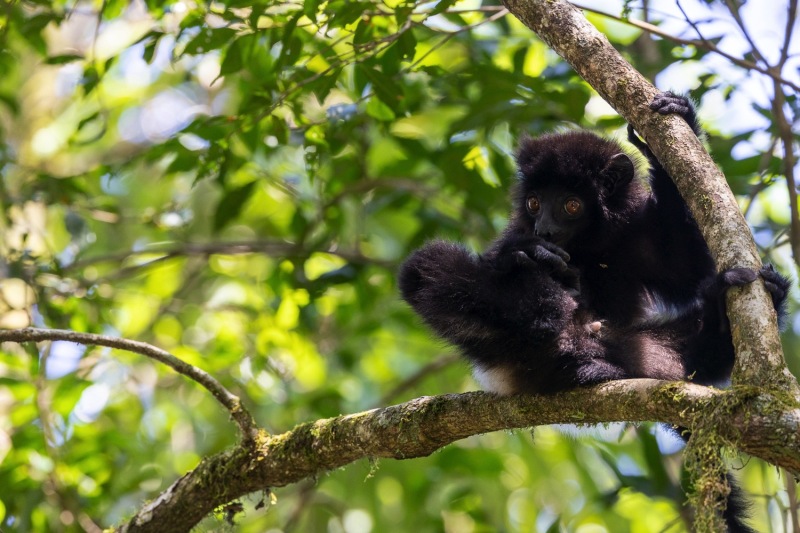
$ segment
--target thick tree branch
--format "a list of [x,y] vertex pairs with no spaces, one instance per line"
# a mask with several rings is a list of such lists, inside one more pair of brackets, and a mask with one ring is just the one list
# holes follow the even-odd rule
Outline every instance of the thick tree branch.
[[[658,91],[635,70],[585,18],[579,10],[564,0],[504,0],[506,7],[563,58],[613,107],[640,132],[676,183],[700,227],[720,271],[739,265],[759,269],[761,265],[750,231],[723,176],[686,123],[676,116],[663,116],[653,113],[647,106]],[[728,305],[737,357],[733,379],[735,383],[759,385],[769,384],[787,391],[800,401],[800,388],[786,367],[778,334],[775,313],[768,294],[761,283],[753,283],[743,289],[729,292]]]
[[213,377],[204,371],[179,359],[166,351],[146,343],[109,336],[54,329],[27,328],[14,330],[0,330],[0,342],[14,342],[19,343],[49,341],[65,341],[85,345],[103,346],[140,354],[165,364],[177,372],[195,381],[208,390],[220,404],[228,410],[241,431],[245,442],[251,442],[255,437],[258,429],[251,415],[241,403],[240,399],[229,391]]
[[[685,382],[667,383],[655,380],[642,379],[612,382],[591,388],[575,390],[553,396],[525,396],[501,397],[481,392],[418,398],[399,405],[303,424],[281,435],[259,435],[254,447],[237,447],[202,461],[195,470],[183,476],[121,528],[125,532],[187,531],[216,507],[251,492],[294,483],[365,458],[409,459],[426,456],[446,445],[466,437],[493,431],[557,423],[598,423],[616,421],[666,421],[691,428],[699,428],[712,422],[723,438],[743,450],[786,468],[794,474],[800,473],[800,457],[797,440],[800,433],[800,409],[789,408],[770,395],[750,395],[747,402],[739,402],[743,392],[722,391]],[[729,416],[736,424],[716,421],[715,415]]]

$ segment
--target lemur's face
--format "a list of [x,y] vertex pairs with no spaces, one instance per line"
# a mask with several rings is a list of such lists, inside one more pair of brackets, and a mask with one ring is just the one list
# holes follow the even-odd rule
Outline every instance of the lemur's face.
[[581,196],[572,191],[547,188],[541,190],[529,191],[525,200],[525,208],[527,216],[532,218],[534,233],[544,239],[566,249],[576,235],[585,230],[589,222],[587,203]]

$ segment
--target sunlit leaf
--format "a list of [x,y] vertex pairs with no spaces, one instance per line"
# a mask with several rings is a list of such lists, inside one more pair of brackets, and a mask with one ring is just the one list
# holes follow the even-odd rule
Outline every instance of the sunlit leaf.
[[46,60],[46,64],[57,65],[66,64],[72,62],[82,60],[85,58],[81,55],[77,54],[63,54],[65,55],[49,56]]
[[243,208],[244,204],[249,199],[257,182],[251,182],[241,187],[225,191],[221,200],[217,205],[214,216],[213,229],[218,231],[232,220],[236,218]]

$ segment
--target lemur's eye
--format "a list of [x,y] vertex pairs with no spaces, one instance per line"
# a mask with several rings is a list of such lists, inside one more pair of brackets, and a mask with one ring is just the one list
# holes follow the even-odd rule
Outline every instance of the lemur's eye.
[[564,209],[567,214],[571,216],[576,216],[580,214],[583,208],[581,201],[577,197],[572,197],[567,199],[564,205]]
[[528,197],[526,202],[527,208],[530,213],[535,214],[540,210],[540,204],[539,199],[535,196]]

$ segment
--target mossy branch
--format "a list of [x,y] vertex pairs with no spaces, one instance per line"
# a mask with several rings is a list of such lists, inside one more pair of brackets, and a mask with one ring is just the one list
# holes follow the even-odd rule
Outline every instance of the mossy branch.
[[552,396],[527,396],[499,397],[489,393],[477,392],[417,398],[403,404],[302,424],[281,435],[259,434],[253,447],[241,446],[203,460],[195,470],[183,476],[120,529],[127,532],[187,531],[215,508],[251,492],[291,484],[362,459],[386,458],[405,459],[427,456],[446,445],[466,437],[494,431],[558,423],[599,423],[617,421],[666,421],[694,429],[700,423],[711,423],[707,413],[720,412],[736,420],[737,425],[713,420],[723,439],[736,443],[738,448],[785,467],[792,473],[800,473],[800,448],[797,441],[800,431],[800,409],[790,408],[767,395],[753,396],[759,411],[738,401],[736,391],[722,391],[684,382],[668,383],[655,380],[641,379],[611,382],[591,388],[575,390]]

